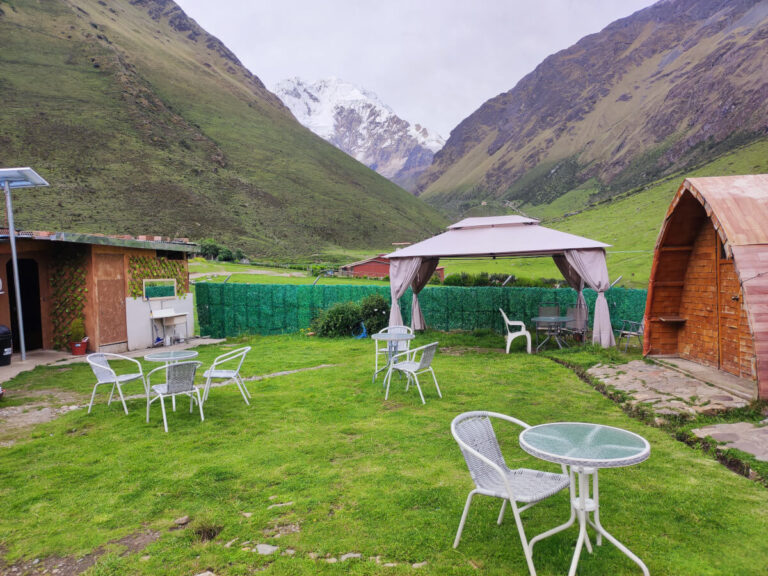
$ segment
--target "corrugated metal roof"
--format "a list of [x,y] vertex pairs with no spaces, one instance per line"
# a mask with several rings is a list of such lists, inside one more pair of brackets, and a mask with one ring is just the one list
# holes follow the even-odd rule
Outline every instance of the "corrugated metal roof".
[[733,246],[742,246],[760,244],[768,244],[768,174],[754,175],[692,178],[684,180],[683,187],[698,197],[711,217],[713,213],[720,224],[729,244]]
[[[108,235],[65,232],[37,231],[16,231],[16,238],[23,238],[36,240],[113,246],[135,248],[185,252],[190,253],[196,252],[198,248],[197,244],[192,243],[183,238],[173,239],[156,236],[143,236],[135,237],[127,235]],[[0,240],[7,239],[10,233],[6,227],[0,230]]]

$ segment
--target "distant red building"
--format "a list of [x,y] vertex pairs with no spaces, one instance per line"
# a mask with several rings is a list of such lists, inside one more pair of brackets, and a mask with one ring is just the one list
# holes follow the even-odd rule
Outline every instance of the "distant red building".
[[[348,264],[340,267],[341,275],[346,276],[376,278],[384,278],[389,276],[389,270],[390,260],[383,254],[361,261]],[[439,277],[442,283],[444,279],[444,267],[439,267],[434,271]]]

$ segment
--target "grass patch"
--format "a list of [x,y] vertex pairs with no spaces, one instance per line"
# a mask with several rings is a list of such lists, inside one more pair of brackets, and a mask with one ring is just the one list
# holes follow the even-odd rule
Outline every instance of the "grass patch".
[[[101,397],[90,416],[80,409],[34,429],[29,437],[2,451],[0,490],[4,509],[0,525],[6,562],[56,555],[77,557],[140,530],[157,530],[161,537],[141,551],[105,553],[88,574],[195,574],[209,569],[218,575],[241,575],[264,569],[273,574],[385,574],[410,572],[409,564],[427,561],[423,574],[472,574],[478,565],[486,574],[527,574],[512,518],[497,526],[498,501],[479,497],[473,505],[459,550],[450,548],[471,481],[448,427],[460,411],[487,409],[512,414],[532,424],[561,420],[594,421],[641,433],[652,445],[652,457],[641,465],[601,473],[602,523],[646,562],[653,574],[763,574],[768,562],[763,536],[768,528],[768,492],[659,430],[632,419],[568,369],[543,356],[499,353],[504,337],[483,330],[471,335],[431,333],[419,336],[413,346],[439,339],[442,348],[464,348],[461,354],[438,353],[434,365],[444,398],[425,382],[426,405],[422,406],[414,389],[406,393],[403,380],[393,379],[390,401],[384,402],[381,381],[372,384],[373,345],[370,341],[317,339],[299,335],[243,338],[198,349],[205,364],[222,351],[248,342],[254,348],[242,370],[246,378],[331,363],[331,367],[248,382],[254,401],[247,408],[234,385],[212,390],[204,423],[182,406],[169,416],[169,434],[163,433],[159,410],[154,406],[149,425],[145,421],[144,400],[129,401],[129,416]],[[9,389],[21,387],[89,391],[93,380],[85,366],[76,364],[64,375],[51,366],[9,381]],[[534,557],[539,575],[560,574],[567,570],[577,533],[573,529],[537,544]],[[635,574],[638,568],[608,544],[580,561],[579,574]],[[567,494],[561,494],[523,514],[530,536],[567,518]],[[509,465],[551,469],[517,449],[517,429],[498,429]],[[293,556],[262,556],[242,549],[264,542],[297,551]],[[310,558],[340,555],[361,552],[362,559],[333,564]],[[174,518],[190,515],[189,527],[172,531]],[[588,353],[560,351],[586,365]],[[376,556],[400,566],[390,569],[369,559]]]

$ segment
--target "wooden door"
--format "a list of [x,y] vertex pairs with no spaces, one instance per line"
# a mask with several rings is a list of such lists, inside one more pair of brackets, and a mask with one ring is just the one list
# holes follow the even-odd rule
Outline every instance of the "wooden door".
[[742,315],[742,299],[741,288],[732,258],[727,258],[718,240],[719,249],[718,266],[718,287],[719,357],[720,369],[736,375],[740,375],[741,369],[741,329],[740,322]]
[[123,254],[96,254],[94,263],[96,294],[95,308],[97,312],[98,346],[127,342],[127,329],[125,295],[124,258]]

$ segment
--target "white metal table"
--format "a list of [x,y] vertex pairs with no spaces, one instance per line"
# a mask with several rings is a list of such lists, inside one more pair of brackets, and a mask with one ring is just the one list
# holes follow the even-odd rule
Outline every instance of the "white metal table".
[[[578,517],[580,530],[568,576],[575,575],[581,551],[585,545],[591,554],[592,548],[587,531],[587,524],[597,532],[596,539],[597,546],[602,545],[602,535],[638,565],[646,576],[650,574],[644,562],[605,530],[600,522],[599,509],[598,472],[599,468],[611,468],[629,466],[645,461],[650,456],[650,444],[639,435],[618,428],[596,424],[567,422],[538,425],[524,430],[519,437],[520,446],[526,452],[542,460],[567,465],[570,470],[571,517],[566,523],[536,536],[530,542],[531,548],[538,541],[570,527]],[[592,475],[592,493],[590,497],[588,476]]]
[[538,330],[538,324],[545,324],[547,329],[547,336],[536,348],[537,353],[551,338],[555,341],[559,348],[563,348],[564,345],[567,346],[567,344],[559,338],[560,328],[568,322],[572,321],[574,319],[569,316],[538,316],[531,318],[531,321],[536,324]]
[[378,373],[389,370],[392,359],[397,353],[401,352],[399,342],[406,342],[414,339],[415,335],[411,333],[396,333],[386,332],[384,333],[378,333],[370,335],[372,340],[387,342],[387,362],[384,367],[374,372],[372,382],[375,382]]

